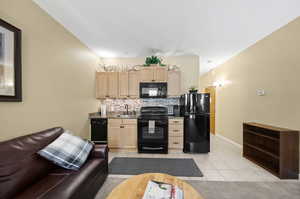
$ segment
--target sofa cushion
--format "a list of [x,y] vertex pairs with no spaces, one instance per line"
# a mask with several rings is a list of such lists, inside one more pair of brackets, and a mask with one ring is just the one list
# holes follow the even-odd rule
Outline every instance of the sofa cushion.
[[63,182],[70,174],[64,173],[66,174],[56,175],[49,175],[45,177],[36,183],[31,186],[21,193],[17,195],[14,199],[20,199],[29,198],[27,199],[41,198],[49,192],[54,189],[58,186],[60,186]]
[[29,186],[48,174],[49,171],[53,169],[53,165],[36,154],[36,152],[40,150],[46,146],[58,137],[59,137],[63,131],[63,129],[58,127],[42,131],[37,133],[16,138],[8,141],[0,142],[0,156],[1,160],[0,163],[0,198],[12,198],[17,193],[25,189]]
[[[47,177],[38,182],[28,189],[17,196],[16,199],[31,198],[55,199],[59,198],[68,199],[94,198],[88,196],[92,194],[94,196],[99,189],[101,185],[104,180],[100,178],[102,174],[104,179],[106,178],[107,172],[107,162],[103,159],[89,159],[79,171],[75,171],[63,169],[56,169],[49,173]],[[96,186],[96,190],[92,188]]]
[[75,170],[79,170],[83,164],[84,164],[93,148],[93,144],[87,140],[85,140],[77,136],[72,135],[71,136],[70,131],[67,130],[53,142],[38,152],[38,154],[52,162],[57,165],[67,169]]

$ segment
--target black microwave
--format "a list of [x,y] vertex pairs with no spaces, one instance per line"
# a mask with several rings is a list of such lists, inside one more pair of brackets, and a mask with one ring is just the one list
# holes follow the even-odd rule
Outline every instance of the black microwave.
[[148,82],[150,83],[144,82],[146,83],[140,83],[140,98],[167,98],[167,83],[162,83]]

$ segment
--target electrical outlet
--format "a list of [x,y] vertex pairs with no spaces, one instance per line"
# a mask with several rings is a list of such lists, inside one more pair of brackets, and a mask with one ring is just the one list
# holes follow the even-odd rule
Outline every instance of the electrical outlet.
[[265,96],[265,90],[263,89],[257,89],[256,92],[258,96]]

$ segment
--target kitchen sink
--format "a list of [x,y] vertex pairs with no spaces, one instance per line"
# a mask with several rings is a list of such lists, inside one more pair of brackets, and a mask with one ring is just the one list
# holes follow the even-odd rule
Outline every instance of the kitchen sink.
[[118,116],[116,117],[123,118],[136,118],[137,116],[135,112],[128,112],[128,115],[127,112],[125,112],[121,114],[116,115]]

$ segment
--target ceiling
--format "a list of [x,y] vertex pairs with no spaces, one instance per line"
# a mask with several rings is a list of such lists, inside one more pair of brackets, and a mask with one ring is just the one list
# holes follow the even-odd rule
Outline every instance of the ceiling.
[[256,42],[299,16],[300,12],[300,0],[253,0],[249,1],[243,0],[132,0],[90,0],[86,1],[80,0],[34,0],[39,6],[47,12],[80,40],[101,57],[137,57],[155,54],[161,56],[184,55],[200,55],[200,73],[204,73],[217,66]]

